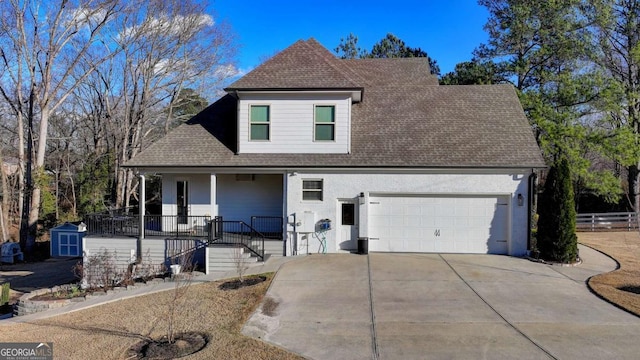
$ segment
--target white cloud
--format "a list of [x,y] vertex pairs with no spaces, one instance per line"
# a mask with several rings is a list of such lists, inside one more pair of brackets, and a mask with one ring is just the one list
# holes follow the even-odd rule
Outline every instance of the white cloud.
[[187,29],[193,34],[197,32],[204,27],[210,26],[214,25],[213,17],[207,14],[193,14],[185,16],[179,15],[173,18],[163,15],[159,17],[150,19],[145,23],[126,28],[118,37],[123,38],[128,37],[136,34],[141,31],[146,32],[160,33],[173,36],[181,34]]
[[77,26],[88,25],[90,26],[97,23],[102,22],[107,15],[107,10],[99,8],[98,9],[76,8],[71,11],[67,16],[66,22],[65,22],[67,26]]
[[168,71],[170,65],[169,60],[165,59],[162,59],[155,64],[153,69],[154,75]]
[[220,78],[224,78],[239,77],[243,76],[251,70],[250,68],[249,70],[238,68],[231,64],[226,65],[221,65],[217,67],[214,71],[214,75]]

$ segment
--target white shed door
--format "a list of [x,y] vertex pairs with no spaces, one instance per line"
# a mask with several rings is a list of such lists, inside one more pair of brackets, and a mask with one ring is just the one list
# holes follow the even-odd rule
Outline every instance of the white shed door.
[[454,196],[450,195],[436,196],[383,195],[370,197],[369,206],[369,250],[385,252],[428,252],[508,254],[508,198],[504,196]]

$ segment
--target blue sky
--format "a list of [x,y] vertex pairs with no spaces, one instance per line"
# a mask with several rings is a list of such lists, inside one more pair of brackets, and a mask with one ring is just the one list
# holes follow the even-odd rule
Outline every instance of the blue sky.
[[368,50],[388,33],[392,33],[404,41],[408,46],[421,48],[437,61],[443,74],[452,70],[457,63],[471,59],[473,49],[488,39],[483,27],[488,17],[486,9],[478,5],[476,0],[404,0],[387,1],[375,0],[363,1],[317,0],[214,0],[210,6],[218,20],[225,20],[231,24],[238,38],[238,67],[245,72],[260,64],[262,60],[287,47],[298,40],[313,37],[331,51],[339,44],[340,38],[352,33],[358,36],[360,47]]

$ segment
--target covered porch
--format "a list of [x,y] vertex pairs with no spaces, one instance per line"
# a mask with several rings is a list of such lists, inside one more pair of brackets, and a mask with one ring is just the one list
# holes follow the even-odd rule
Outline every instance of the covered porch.
[[[89,241],[101,244],[108,248],[115,242],[108,239],[129,238],[137,238],[136,253],[138,260],[143,256],[141,242],[148,240],[185,240],[181,251],[197,251],[205,246],[209,249],[235,247],[242,247],[246,253],[260,260],[264,260],[266,256],[281,256],[285,254],[283,241],[284,221],[283,174],[248,174],[161,173],[161,198],[162,204],[160,213],[150,213],[146,207],[108,211],[96,214],[90,214],[85,217]],[[140,174],[140,203],[146,203],[147,195],[146,174]],[[158,256],[169,253],[166,251],[158,252]]]
[[[284,206],[286,202],[282,173],[272,174],[220,173],[213,174],[187,173],[162,173],[162,201],[161,214],[152,214],[159,215],[163,218],[151,223],[156,226],[161,225],[165,228],[169,225],[181,229],[197,229],[202,225],[200,217],[207,218],[221,217],[225,220],[224,231],[230,230],[231,222],[237,222],[271,239],[283,240],[284,226]],[[163,223],[165,217],[177,217],[177,223]],[[141,190],[143,185],[144,175],[141,175]]]

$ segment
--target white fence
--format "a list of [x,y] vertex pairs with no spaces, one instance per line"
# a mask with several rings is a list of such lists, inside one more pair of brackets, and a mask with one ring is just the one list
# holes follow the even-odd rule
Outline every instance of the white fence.
[[593,213],[577,214],[577,231],[630,231],[638,228],[638,220],[637,213],[631,212],[618,212],[614,213]]

